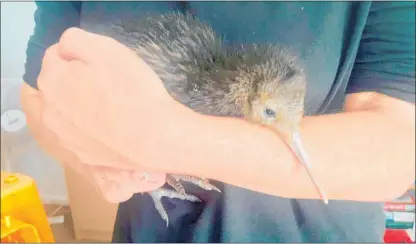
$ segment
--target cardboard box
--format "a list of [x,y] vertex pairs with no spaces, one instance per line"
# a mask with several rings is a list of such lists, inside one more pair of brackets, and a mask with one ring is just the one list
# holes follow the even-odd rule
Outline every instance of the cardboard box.
[[110,242],[112,237],[114,223],[117,211],[118,204],[110,203],[105,200],[97,189],[85,178],[77,172],[64,164],[65,173],[68,192],[69,204],[71,209],[74,226],[75,238],[78,240],[85,240]]

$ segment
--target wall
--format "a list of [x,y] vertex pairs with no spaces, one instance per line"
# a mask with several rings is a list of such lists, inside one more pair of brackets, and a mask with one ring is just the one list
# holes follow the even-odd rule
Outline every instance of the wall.
[[[1,2],[1,109],[2,113],[9,109],[20,109],[19,98],[19,89],[22,83],[22,78],[24,71],[24,65],[26,57],[25,51],[28,39],[34,28],[34,19],[33,15],[36,7],[34,2]],[[26,127],[22,131],[15,133],[9,133],[2,131],[2,157],[8,158],[9,166],[2,159],[2,169],[9,167],[9,170],[26,174],[34,178],[37,183],[41,195],[42,201],[50,203],[67,203],[68,201],[64,173],[61,166],[41,150],[28,132]]]

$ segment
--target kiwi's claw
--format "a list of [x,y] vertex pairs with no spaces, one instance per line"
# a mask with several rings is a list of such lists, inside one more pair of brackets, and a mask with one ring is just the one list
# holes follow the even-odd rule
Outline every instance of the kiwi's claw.
[[183,200],[187,200],[193,202],[201,202],[201,200],[197,197],[193,195],[180,193],[175,190],[160,188],[150,192],[149,193],[152,198],[154,202],[155,207],[158,213],[161,217],[166,223],[166,224],[168,228],[169,223],[169,219],[168,214],[163,205],[162,201],[162,197],[167,197],[173,199],[175,198]]
[[210,183],[208,179],[204,178],[194,177],[196,176],[180,175],[172,175],[175,179],[180,180],[187,182],[189,182],[200,187],[201,188],[205,190],[214,190],[220,192],[221,192],[221,190],[215,186]]

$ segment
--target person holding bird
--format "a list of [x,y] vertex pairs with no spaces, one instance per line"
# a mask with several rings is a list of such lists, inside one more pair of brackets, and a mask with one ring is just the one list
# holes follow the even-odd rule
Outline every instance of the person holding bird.
[[[113,242],[381,242],[385,226],[382,202],[398,197],[415,181],[415,17],[415,2],[76,2],[38,2],[35,17],[36,26],[28,44],[26,70],[21,99],[32,133],[44,149],[60,161],[77,168],[84,175],[91,176],[108,200],[120,203],[113,236]],[[311,170],[330,201],[327,205],[320,202],[320,197],[291,147],[293,133],[299,134],[312,165]]]

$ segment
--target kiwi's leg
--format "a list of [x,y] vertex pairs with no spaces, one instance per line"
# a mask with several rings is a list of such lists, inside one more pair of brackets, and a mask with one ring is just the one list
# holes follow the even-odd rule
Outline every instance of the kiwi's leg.
[[215,186],[211,184],[210,184],[209,180],[205,178],[195,177],[196,176],[180,175],[176,174],[171,176],[175,178],[175,179],[180,180],[187,182],[189,182],[200,187],[201,188],[205,190],[214,190],[220,192],[222,191]]
[[169,220],[167,212],[164,207],[162,203],[162,197],[175,198],[177,198],[183,200],[187,200],[193,202],[201,202],[201,200],[197,197],[193,195],[187,194],[181,194],[175,190],[160,188],[149,192],[149,193],[153,200],[156,209],[161,218],[165,221],[167,226],[169,225]]

